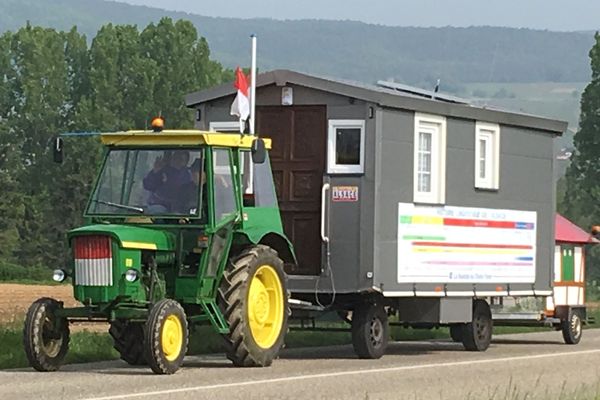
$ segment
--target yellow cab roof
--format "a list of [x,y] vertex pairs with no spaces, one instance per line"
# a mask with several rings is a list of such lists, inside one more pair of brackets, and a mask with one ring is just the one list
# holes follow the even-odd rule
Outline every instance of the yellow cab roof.
[[[164,130],[160,132],[137,130],[101,134],[101,140],[104,145],[111,146],[186,146],[206,145],[228,147],[250,148],[253,141],[256,137],[251,135],[243,135],[235,133],[229,133],[211,132],[196,130]],[[271,139],[263,138],[267,149],[271,149]]]

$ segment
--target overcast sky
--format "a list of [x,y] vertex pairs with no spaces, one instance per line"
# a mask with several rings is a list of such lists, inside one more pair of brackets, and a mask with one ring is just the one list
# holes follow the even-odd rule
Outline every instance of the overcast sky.
[[595,30],[600,28],[600,1],[596,0],[369,0],[219,0],[118,0],[132,4],[144,5],[208,16],[247,18],[262,17],[281,19],[347,19],[394,26],[460,26],[483,25],[520,27],[566,31]]

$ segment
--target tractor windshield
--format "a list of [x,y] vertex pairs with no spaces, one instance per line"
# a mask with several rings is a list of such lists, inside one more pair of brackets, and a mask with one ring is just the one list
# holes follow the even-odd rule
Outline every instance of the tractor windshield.
[[117,149],[109,151],[86,212],[91,215],[138,215],[206,218],[206,213],[201,211],[205,180],[203,156],[202,150],[164,149],[158,150]]

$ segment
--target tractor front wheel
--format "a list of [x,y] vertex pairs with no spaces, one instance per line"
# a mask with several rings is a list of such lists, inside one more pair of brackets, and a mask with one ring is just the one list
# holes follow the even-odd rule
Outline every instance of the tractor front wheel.
[[110,323],[109,333],[113,339],[113,347],[117,350],[120,355],[120,358],[131,365],[147,365],[144,354],[144,338],[143,323],[124,320],[115,320]]
[[187,351],[188,341],[188,326],[185,312],[181,306],[177,301],[169,299],[164,299],[159,301],[151,308],[148,319],[146,322],[144,347],[145,351],[145,360],[156,374],[173,374],[179,369],[183,362],[184,357]]
[[23,340],[25,352],[27,358],[30,366],[39,371],[55,371],[59,369],[68,350],[70,336],[68,321],[64,318],[55,317],[55,312],[63,307],[63,303],[51,298],[40,298],[31,305],[27,313],[23,333]]
[[278,355],[284,343],[289,312],[287,297],[286,280],[282,261],[274,250],[264,245],[257,245],[246,249],[232,259],[224,273],[219,290],[219,304],[229,326],[230,332],[225,337],[227,356],[236,366],[247,367],[268,367]]

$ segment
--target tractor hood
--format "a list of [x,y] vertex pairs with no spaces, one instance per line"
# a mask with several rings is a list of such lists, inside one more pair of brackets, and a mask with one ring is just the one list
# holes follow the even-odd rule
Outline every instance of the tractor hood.
[[128,225],[110,224],[95,224],[71,230],[68,234],[69,242],[74,236],[99,234],[100,235],[108,235],[118,240],[121,247],[125,248],[151,250],[174,251],[175,247],[175,237],[172,233],[154,229]]

